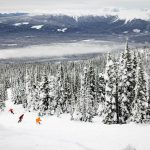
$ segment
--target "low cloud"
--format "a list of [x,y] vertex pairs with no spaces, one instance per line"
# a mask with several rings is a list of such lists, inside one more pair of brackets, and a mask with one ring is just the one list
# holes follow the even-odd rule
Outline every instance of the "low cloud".
[[122,44],[110,42],[102,41],[89,40],[85,40],[85,41],[74,43],[65,43],[46,45],[34,46],[23,48],[6,49],[0,50],[0,58],[7,58],[24,57],[36,57],[59,56],[75,54],[95,53],[98,52],[107,52],[113,50],[119,50],[124,48],[124,43]]

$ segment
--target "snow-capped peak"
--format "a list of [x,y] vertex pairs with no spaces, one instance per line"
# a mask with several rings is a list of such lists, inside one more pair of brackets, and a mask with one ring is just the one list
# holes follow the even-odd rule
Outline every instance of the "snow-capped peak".
[[[117,16],[119,20],[120,19],[125,20],[125,22],[132,21],[130,20],[136,19],[140,19],[148,21],[150,21],[150,9],[129,9],[121,8],[111,7],[107,7],[109,8],[92,9],[59,9],[40,10],[34,10],[24,11],[23,14],[28,14],[29,16],[44,15],[65,15],[70,16],[76,19],[77,21],[80,16],[90,16],[88,15],[97,16],[106,16],[104,17],[111,16]],[[20,11],[14,12],[15,11],[11,12],[0,12],[2,14],[17,13]]]
[[34,16],[35,15],[49,14],[54,15],[65,15],[70,16],[76,19],[77,21],[80,16],[90,16],[88,15],[97,16],[106,16],[104,17],[111,16],[116,16],[119,18],[117,19],[125,20],[125,22],[132,21],[130,20],[136,19],[140,19],[150,21],[150,9],[130,9],[116,8],[112,7],[112,8],[94,9],[96,10],[91,9],[90,11],[90,9],[86,10],[61,10],[47,11],[43,11],[39,13],[37,12],[33,12],[28,15]]

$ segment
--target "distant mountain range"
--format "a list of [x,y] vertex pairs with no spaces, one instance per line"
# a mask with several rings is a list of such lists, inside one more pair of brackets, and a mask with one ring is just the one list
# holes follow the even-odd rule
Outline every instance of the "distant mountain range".
[[76,16],[57,14],[38,14],[16,13],[0,13],[0,48],[18,47],[22,46],[31,45],[42,44],[46,44],[50,42],[50,41],[54,42],[66,40],[76,40],[93,38],[100,39],[114,39],[119,40],[127,37],[131,40],[135,42],[148,43],[150,42],[150,19],[147,18],[145,19],[138,17],[129,20],[121,18],[116,15],[92,15]]

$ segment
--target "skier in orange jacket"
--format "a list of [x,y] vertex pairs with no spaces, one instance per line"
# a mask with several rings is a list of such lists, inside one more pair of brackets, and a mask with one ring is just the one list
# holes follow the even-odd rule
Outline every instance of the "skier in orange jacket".
[[41,124],[42,119],[41,121],[40,117],[37,117],[36,119],[36,123],[39,124]]

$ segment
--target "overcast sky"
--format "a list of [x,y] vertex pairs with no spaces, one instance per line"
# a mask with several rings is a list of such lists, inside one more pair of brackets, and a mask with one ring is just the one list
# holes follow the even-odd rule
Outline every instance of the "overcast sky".
[[126,8],[133,9],[142,8],[146,8],[150,9],[150,0],[0,0],[0,11],[35,11],[33,10],[37,11],[46,10],[46,11],[51,10],[56,10],[71,9],[75,10],[80,9],[98,9],[106,7],[113,7]]

